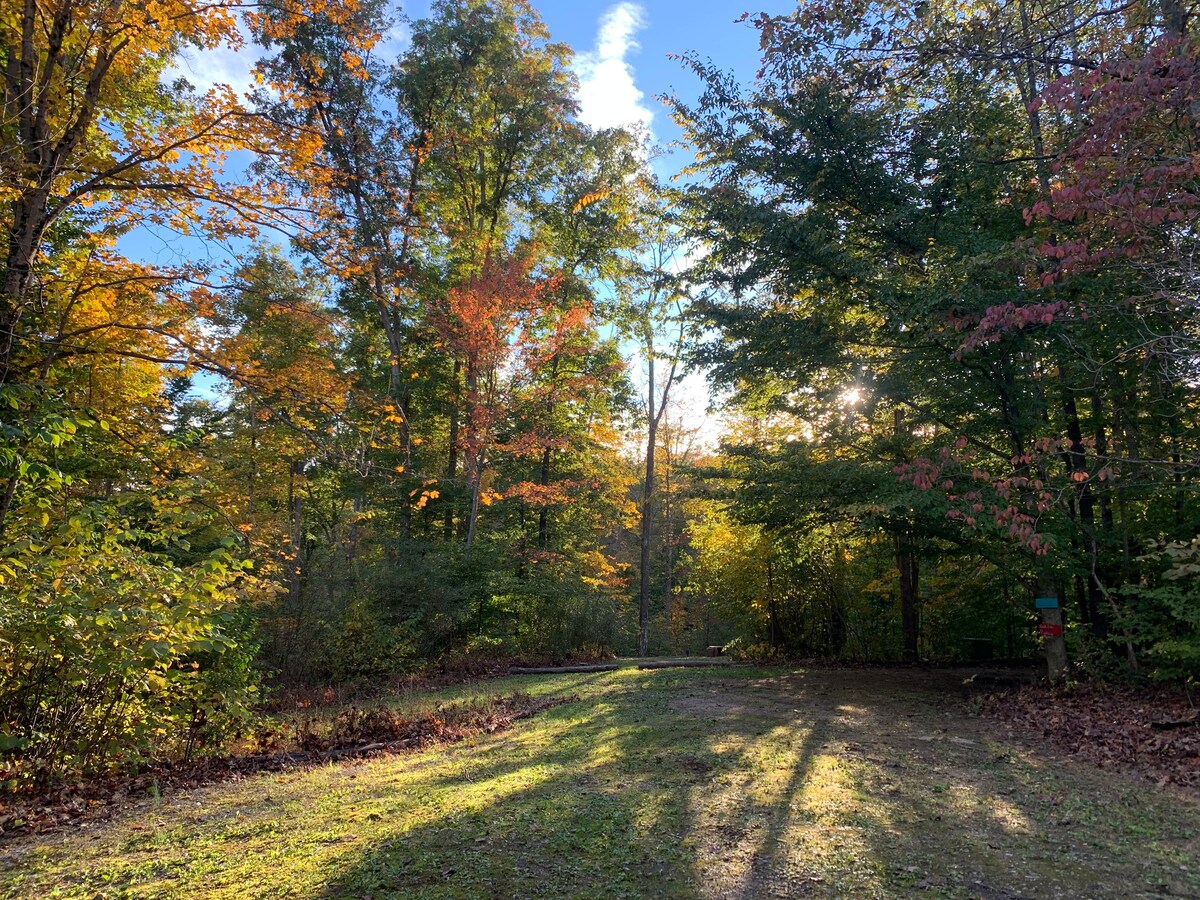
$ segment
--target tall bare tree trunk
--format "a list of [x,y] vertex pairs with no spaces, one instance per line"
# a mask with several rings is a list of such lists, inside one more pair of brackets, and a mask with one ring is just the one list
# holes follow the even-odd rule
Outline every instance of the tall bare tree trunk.
[[1076,487],[1076,505],[1081,537],[1088,568],[1086,582],[1086,620],[1090,622],[1095,636],[1102,638],[1107,635],[1107,618],[1102,608],[1102,602],[1107,592],[1100,579],[1100,567],[1099,550],[1096,536],[1094,496],[1092,492],[1081,428],[1075,398],[1064,383],[1063,408],[1070,447],[1066,455],[1071,478]]
[[669,431],[664,448],[666,455],[663,476],[664,483],[663,488],[664,519],[663,528],[664,578],[663,593],[664,609],[669,629],[673,619],[674,563],[673,552],[674,529],[671,478],[673,458]]
[[478,455],[477,460],[474,466],[475,471],[470,483],[469,496],[469,504],[466,539],[466,545],[468,549],[473,546],[476,534],[476,528],[480,505],[481,495],[482,475],[485,462],[485,451],[481,450]]
[[648,652],[649,604],[650,586],[650,564],[652,533],[655,456],[658,420],[655,408],[654,358],[653,348],[649,347],[647,355],[648,361],[648,421],[647,444],[641,516],[640,579],[639,604],[639,656],[646,656]]
[[[556,352],[553,356],[551,362],[551,379],[552,389],[547,397],[546,408],[548,419],[552,419],[556,404],[555,391],[559,369],[560,355]],[[549,512],[544,503],[539,510],[538,525],[538,546],[540,550],[546,550],[549,545]],[[551,446],[546,446],[543,451],[539,475],[539,485],[545,489],[549,486],[550,480],[553,451]]]
[[902,653],[905,662],[916,662],[918,658],[919,632],[918,604],[919,588],[919,562],[913,550],[911,539],[907,532],[896,536],[895,541],[897,566],[899,571],[899,581],[903,646]]
[[296,484],[297,477],[303,474],[303,462],[297,461],[291,464],[289,472],[288,493],[288,504],[291,521],[290,550],[292,557],[289,573],[289,598],[294,603],[299,602],[302,580],[303,520],[303,497]]
[[[549,545],[549,525],[547,508],[543,505],[539,510],[538,525],[538,539],[537,543],[539,550],[546,550]],[[539,485],[544,488],[548,487],[551,473],[552,450],[549,446],[543,450],[539,476]]]
[[[453,368],[453,392],[449,421],[449,444],[446,475],[448,485],[454,484],[457,477],[459,441],[459,386],[462,366],[460,360],[455,360]],[[444,511],[443,530],[443,539],[448,543],[454,536],[454,504],[448,502]]]

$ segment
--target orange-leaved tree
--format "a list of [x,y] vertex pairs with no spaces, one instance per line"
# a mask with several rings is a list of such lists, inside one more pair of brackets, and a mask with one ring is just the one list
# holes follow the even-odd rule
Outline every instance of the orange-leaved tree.
[[307,157],[307,135],[277,132],[266,119],[249,114],[229,86],[216,85],[202,95],[170,75],[172,63],[187,45],[206,50],[239,44],[237,2],[196,5],[183,0],[144,3],[51,1],[21,4],[0,19],[0,231],[0,390],[22,424],[6,435],[0,529],[39,441],[35,419],[47,415],[47,401],[58,415],[71,415],[88,397],[72,391],[66,371],[90,370],[101,357],[131,359],[165,367],[217,366],[202,324],[213,308],[208,266],[191,263],[165,267],[128,259],[118,241],[138,227],[187,236],[199,232],[225,237],[291,218],[281,196],[223,174],[227,156],[236,150]]
[[203,227],[224,233],[277,212],[270,197],[245,183],[232,183],[220,177],[225,156],[238,148],[304,157],[304,136],[284,136],[269,128],[265,120],[248,114],[230,87],[218,85],[202,95],[168,79],[170,64],[186,44],[208,49],[240,43],[236,11],[241,5],[230,1],[199,5],[177,0],[134,5],[113,0],[90,4],[55,0],[25,4],[0,20],[0,53],[4,58],[0,120],[0,225],[4,233],[2,282],[0,286],[0,383],[23,378],[36,364],[39,323],[28,319],[37,312],[45,279],[53,274],[49,252],[59,238],[104,252],[113,237],[143,223],[187,233]]
[[473,545],[488,454],[497,441],[496,428],[504,414],[508,396],[508,377],[519,352],[521,338],[528,334],[528,325],[545,301],[549,282],[531,277],[532,255],[528,253],[487,259],[480,271],[461,286],[450,289],[441,308],[431,315],[450,354],[461,363],[465,381],[464,406],[465,418],[459,443],[463,453],[469,508],[467,520],[467,546]]

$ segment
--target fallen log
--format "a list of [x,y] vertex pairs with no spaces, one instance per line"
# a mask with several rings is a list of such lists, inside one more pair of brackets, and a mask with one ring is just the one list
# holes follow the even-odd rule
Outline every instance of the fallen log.
[[1157,730],[1170,730],[1198,726],[1200,722],[1196,715],[1192,715],[1180,720],[1152,722],[1151,728]]
[[727,667],[732,665],[731,661],[709,658],[666,661],[659,661],[643,663],[638,665],[638,670],[652,670],[676,667]]
[[606,672],[615,670],[619,667],[614,664],[589,664],[555,667],[513,667],[509,670],[511,674],[556,674]]

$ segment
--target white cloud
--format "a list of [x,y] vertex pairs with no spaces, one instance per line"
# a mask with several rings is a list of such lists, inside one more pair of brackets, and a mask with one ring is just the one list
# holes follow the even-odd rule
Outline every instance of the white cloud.
[[640,5],[629,2],[621,2],[606,11],[600,20],[595,50],[577,56],[575,66],[580,82],[579,96],[581,121],[594,128],[642,126],[649,134],[653,112],[644,104],[644,94],[635,84],[634,71],[626,57],[638,49],[636,33],[646,26],[645,10]]
[[373,50],[373,56],[381,61],[386,65],[390,65],[396,61],[409,50],[412,44],[412,30],[405,22],[395,22],[384,32],[380,41]]
[[[167,84],[184,77],[201,95],[217,85],[229,85],[241,99],[260,85],[254,81],[253,70],[263,49],[252,41],[244,26],[239,26],[241,46],[236,48],[225,44],[213,49],[201,49],[189,46],[182,49],[162,76]],[[400,22],[394,24],[384,32],[372,52],[374,57],[389,66],[411,47],[412,33],[407,24]]]
[[201,49],[189,46],[184,48],[163,75],[163,81],[170,83],[181,77],[187,80],[199,93],[203,94],[216,85],[229,85],[241,99],[254,88],[253,68],[257,60],[258,48],[243,35],[243,43],[239,49],[225,44],[211,49]]

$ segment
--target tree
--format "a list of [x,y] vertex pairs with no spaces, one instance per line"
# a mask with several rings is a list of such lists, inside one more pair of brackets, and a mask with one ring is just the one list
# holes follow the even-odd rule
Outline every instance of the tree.
[[[347,435],[353,422],[353,381],[341,370],[344,364],[340,316],[318,293],[319,282],[304,278],[277,249],[259,248],[245,260],[231,287],[219,300],[211,323],[219,330],[218,356],[229,378],[226,409],[199,426],[194,451],[213,488],[212,497],[236,524],[254,558],[258,577],[279,583],[283,589],[266,618],[267,654],[289,677],[304,669],[316,651],[307,642],[314,630],[312,598],[317,524],[333,517],[333,499],[322,495],[328,481],[339,482]],[[335,548],[345,535],[328,536]]]
[[[869,447],[864,462],[890,464],[917,489],[941,493],[963,541],[1005,534],[1029,586],[1078,584],[1079,615],[1102,638],[1118,572],[1136,569],[1116,532],[1113,504],[1132,506],[1117,469],[1110,425],[1121,420],[1122,445],[1175,435],[1160,457],[1183,461],[1185,441],[1167,410],[1189,402],[1179,380],[1139,366],[1154,355],[1144,337],[1172,329],[1169,317],[1125,315],[1130,275],[1115,268],[1073,281],[1068,275],[1086,245],[1066,225],[1112,230],[1112,222],[1087,221],[1086,203],[1135,184],[1150,171],[1112,165],[1114,147],[1125,160],[1126,141],[1139,130],[1161,143],[1165,119],[1145,121],[1106,119],[1052,98],[1122,81],[1101,57],[1127,33],[1135,43],[1160,28],[1155,6],[1131,16],[1114,6],[1016,4],[961,12],[879,3],[868,6],[804,4],[794,16],[758,18],[765,53],[762,77],[750,93],[694,58],[687,62],[705,81],[707,92],[696,106],[675,102],[708,183],[688,190],[696,216],[692,238],[713,248],[704,265],[710,283],[726,292],[700,308],[715,337],[699,354],[721,380],[768,412],[800,416],[806,441],[837,419],[838,405],[862,405],[868,432],[837,434],[835,445]],[[1183,62],[1164,81],[1140,81],[1147,109],[1187,79]],[[901,596],[915,593],[908,542],[902,532],[895,547]],[[1183,221],[1184,190],[1168,186],[1152,219]],[[1063,205],[1051,228],[1037,218],[1054,207],[1056,195]],[[1054,180],[1086,170],[1081,189]],[[1133,397],[1144,398],[1146,415],[1131,411]]]
[[490,262],[461,289],[450,289],[441,323],[443,341],[454,358],[462,362],[466,388],[464,409],[466,425],[461,438],[469,502],[466,539],[468,548],[474,543],[476,522],[482,497],[484,472],[489,452],[495,446],[497,427],[505,411],[506,399],[502,379],[519,351],[516,341],[529,333],[528,321],[537,316],[545,289],[529,279],[529,260],[513,259]]
[[[119,264],[113,277],[131,283],[171,278],[119,262],[112,252],[112,239],[139,221],[186,232],[198,225],[219,234],[235,226],[237,219],[266,217],[274,196],[261,197],[249,186],[221,182],[221,159],[237,147],[304,157],[299,144],[283,140],[246,113],[228,88],[216,87],[201,98],[180,85],[164,84],[164,70],[184,43],[210,48],[238,41],[236,5],[217,3],[198,8],[168,1],[149,19],[142,10],[116,2],[82,6],[65,0],[47,4],[26,4],[3,24],[4,87],[0,176],[3,186],[4,263],[0,307],[0,384],[29,376],[48,353],[34,338],[42,322],[28,319],[44,313],[38,299],[55,290],[72,292],[76,298],[103,287],[106,261]],[[69,235],[73,254],[93,260],[94,270],[83,284],[58,284],[46,251]],[[71,351],[70,334],[59,354]],[[120,319],[113,326],[131,327]]]
[[[678,278],[669,271],[681,246],[676,236],[662,236],[643,250],[647,255],[643,296],[631,303],[631,316],[647,369],[646,406],[647,435],[641,505],[639,588],[639,655],[644,656],[648,653],[650,609],[651,557],[653,543],[654,501],[656,482],[656,458],[659,428],[671,398],[671,388],[675,384],[683,347],[688,335],[688,322],[683,313],[685,295]],[[659,330],[667,317],[674,322],[676,331],[667,350],[658,348]],[[664,358],[668,368],[660,382],[656,377],[656,360]]]

